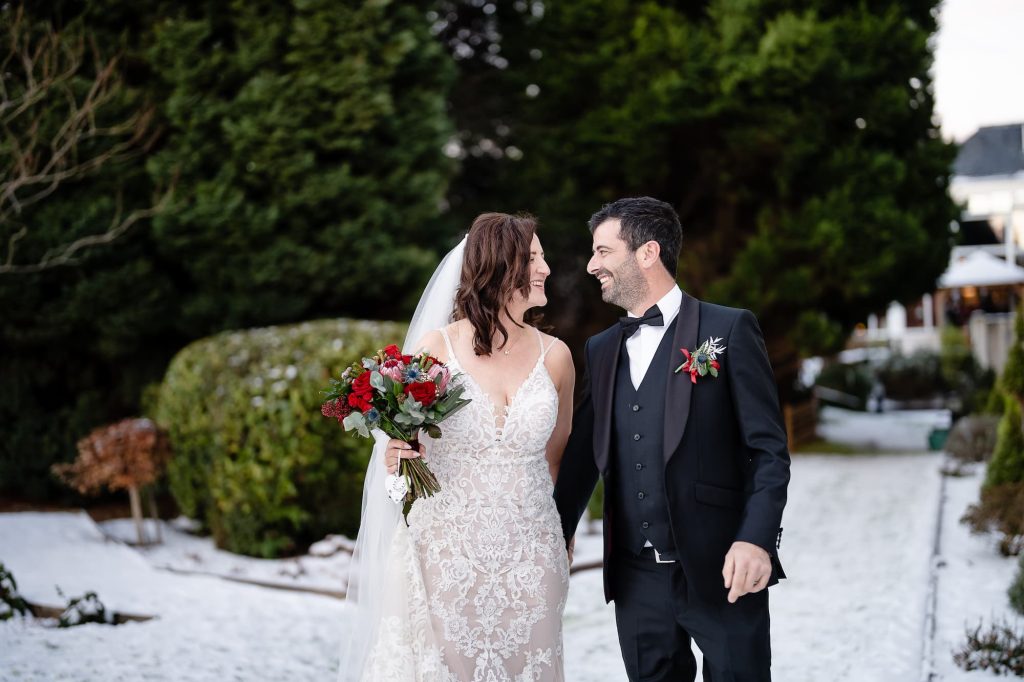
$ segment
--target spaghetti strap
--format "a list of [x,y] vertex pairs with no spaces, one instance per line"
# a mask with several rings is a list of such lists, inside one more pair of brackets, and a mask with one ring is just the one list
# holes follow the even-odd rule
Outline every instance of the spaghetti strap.
[[543,343],[543,339],[540,335],[539,329],[537,330],[538,336],[540,340],[541,344],[541,359],[543,360],[546,356],[548,352],[558,340],[557,337],[553,337],[551,341],[545,347]]
[[446,328],[442,326],[439,330],[443,338],[446,348],[448,354],[448,358],[449,362],[455,361],[457,364],[458,360],[455,356],[454,350],[452,345]]

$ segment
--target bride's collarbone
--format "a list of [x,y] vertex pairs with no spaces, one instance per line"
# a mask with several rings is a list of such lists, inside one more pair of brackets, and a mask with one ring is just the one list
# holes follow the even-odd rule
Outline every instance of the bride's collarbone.
[[469,374],[479,390],[487,396],[495,408],[509,408],[523,386],[533,373],[540,361],[541,350],[537,347],[527,349],[518,349],[512,348],[510,354],[506,355],[498,350],[487,356],[476,356],[471,349],[455,349],[458,358],[467,357],[463,354],[468,350],[468,359],[458,361],[463,370]]

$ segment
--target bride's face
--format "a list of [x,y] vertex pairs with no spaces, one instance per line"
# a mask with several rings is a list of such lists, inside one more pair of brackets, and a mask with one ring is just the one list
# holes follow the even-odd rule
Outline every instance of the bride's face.
[[529,295],[526,302],[526,308],[540,307],[547,304],[547,297],[545,291],[545,281],[550,274],[550,270],[544,258],[544,253],[539,239],[535,233],[531,244],[529,280],[530,284]]

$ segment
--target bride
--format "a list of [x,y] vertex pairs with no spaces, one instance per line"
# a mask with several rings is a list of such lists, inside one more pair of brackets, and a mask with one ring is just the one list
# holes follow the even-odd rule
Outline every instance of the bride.
[[[442,261],[423,294],[406,339],[405,353],[425,349],[452,369],[473,401],[441,425],[443,434],[437,441],[424,436],[419,452],[378,432],[364,487],[362,520],[347,597],[353,607],[340,663],[339,680],[367,682],[523,682],[563,680],[561,622],[567,596],[569,567],[560,521],[551,493],[571,423],[574,370],[568,346],[530,325],[531,310],[546,304],[545,281],[549,274],[532,217],[490,213],[477,217],[465,239]],[[424,457],[441,485],[440,493],[414,501],[405,524],[399,507],[386,498],[383,476],[397,469],[399,457]]]

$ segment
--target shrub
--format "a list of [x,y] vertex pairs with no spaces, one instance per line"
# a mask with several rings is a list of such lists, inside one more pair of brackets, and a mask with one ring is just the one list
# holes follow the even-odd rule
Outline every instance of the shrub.
[[[66,628],[89,623],[114,624],[115,620],[113,612],[108,611],[95,592],[87,592],[83,596],[70,599],[65,609],[59,617],[58,627]],[[59,594],[64,597],[63,593]]]
[[987,470],[984,486],[988,487],[1005,483],[1024,481],[1024,431],[1022,431],[1022,418],[1020,404],[1013,397],[1006,397],[1005,402],[1005,411],[998,425],[996,446]]
[[879,379],[885,387],[886,397],[897,400],[925,399],[943,395],[948,389],[939,354],[921,350],[908,356],[894,355],[878,369]]
[[[874,384],[872,372],[866,364],[848,364],[834,363],[824,367],[815,382],[816,385],[835,390],[857,398],[860,404],[859,408],[864,409]],[[843,407],[850,407],[850,405],[838,403],[831,403],[826,397],[819,397],[822,403],[833,404]]]
[[1009,556],[1018,555],[1024,547],[1024,482],[1013,482],[982,487],[979,503],[968,508],[961,521],[969,526],[976,533],[984,533],[994,531],[1001,533],[1000,550],[1002,554]]
[[362,483],[371,447],[370,442],[345,435],[337,423],[322,416],[319,409],[328,378],[359,357],[405,337],[403,324],[348,320],[325,320],[294,325],[225,333],[193,343],[181,351],[171,362],[158,396],[157,419],[168,430],[175,455],[168,468],[170,488],[184,513],[200,521],[213,535],[218,546],[235,552],[270,557],[294,551],[330,533],[354,533],[358,528]]
[[17,614],[25,616],[28,610],[27,604],[18,592],[17,585],[12,573],[0,561],[0,621],[8,620],[12,618]]
[[1024,614],[1024,556],[1018,561],[1018,569],[1013,582],[1008,590],[1008,595],[1011,606],[1019,613]]
[[950,433],[945,446],[946,451],[953,457],[963,463],[980,462],[990,458],[995,448],[999,419],[991,415],[975,415],[962,418],[956,421]]
[[967,631],[967,640],[962,649],[954,655],[954,662],[967,671],[978,670],[987,670],[997,675],[1024,675],[1024,634],[1007,622],[990,625],[984,632],[981,622],[972,630]]
[[604,510],[604,478],[600,476],[588,504],[587,508],[589,521],[588,525],[598,524],[602,522]]

